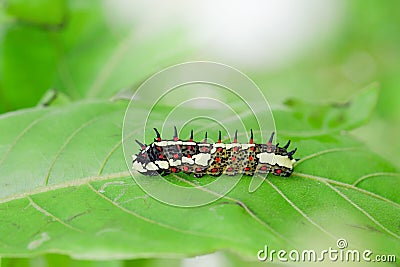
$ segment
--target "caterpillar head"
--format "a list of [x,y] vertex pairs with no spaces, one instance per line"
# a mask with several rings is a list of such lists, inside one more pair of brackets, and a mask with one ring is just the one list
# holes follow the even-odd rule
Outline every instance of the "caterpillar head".
[[132,155],[133,160],[133,164],[132,168],[137,171],[143,174],[148,175],[158,175],[158,171],[157,173],[158,167],[152,162],[151,158],[150,147],[143,144],[136,140],[137,143],[141,146],[141,150],[138,154],[134,155]]

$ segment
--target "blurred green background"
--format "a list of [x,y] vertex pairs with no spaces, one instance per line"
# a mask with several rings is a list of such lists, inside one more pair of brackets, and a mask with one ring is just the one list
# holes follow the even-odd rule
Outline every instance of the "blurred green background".
[[311,102],[343,101],[374,82],[380,83],[381,92],[376,110],[369,124],[353,131],[354,136],[363,141],[371,148],[396,166],[400,166],[400,143],[396,141],[400,133],[400,30],[400,1],[390,0],[383,2],[371,0],[343,1],[249,1],[245,2],[209,1],[198,3],[191,1],[136,1],[120,0],[114,1],[86,0],[2,0],[0,4],[0,114],[43,104],[55,97],[58,104],[90,98],[111,98],[122,91],[132,92],[149,76],[166,67],[186,61],[207,60],[228,64],[244,72],[257,83],[273,106],[281,106],[287,99],[296,98]]

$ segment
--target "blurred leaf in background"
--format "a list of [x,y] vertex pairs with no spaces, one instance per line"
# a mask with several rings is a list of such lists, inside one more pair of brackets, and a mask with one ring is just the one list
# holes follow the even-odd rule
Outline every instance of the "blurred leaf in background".
[[121,24],[115,25],[112,20],[108,20],[103,2],[95,0],[87,1],[62,1],[36,0],[30,1],[8,0],[3,3],[0,51],[1,91],[0,111],[4,112],[26,107],[35,106],[47,90],[55,89],[63,92],[71,98],[76,100],[89,97],[94,98],[110,97],[122,90],[137,85],[151,74],[173,63],[183,60],[183,55],[187,54],[190,48],[186,46],[178,27],[170,29],[166,32],[155,32],[141,38],[132,28]]

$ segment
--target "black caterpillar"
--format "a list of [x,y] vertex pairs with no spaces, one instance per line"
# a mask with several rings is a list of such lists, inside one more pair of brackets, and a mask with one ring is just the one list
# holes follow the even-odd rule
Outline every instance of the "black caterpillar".
[[274,135],[273,131],[267,144],[254,144],[253,139],[253,132],[251,129],[250,140],[248,144],[243,144],[237,143],[237,131],[235,132],[234,141],[230,144],[225,144],[221,142],[221,131],[219,131],[218,143],[207,143],[207,131],[203,143],[193,141],[193,129],[191,132],[190,139],[185,141],[179,139],[177,133],[176,127],[174,127],[174,135],[173,140],[162,140],[160,134],[155,127],[156,137],[151,145],[145,145],[137,140],[135,141],[141,146],[141,150],[137,155],[133,155],[133,169],[145,175],[167,175],[171,173],[183,172],[189,174],[193,173],[195,177],[201,177],[206,174],[213,176],[219,176],[223,174],[231,176],[241,174],[252,176],[255,174],[267,174],[271,172],[277,176],[289,177],[293,171],[293,163],[297,161],[292,158],[297,149],[287,152],[290,143],[290,139],[284,147],[281,147],[277,144],[272,146],[272,142]]

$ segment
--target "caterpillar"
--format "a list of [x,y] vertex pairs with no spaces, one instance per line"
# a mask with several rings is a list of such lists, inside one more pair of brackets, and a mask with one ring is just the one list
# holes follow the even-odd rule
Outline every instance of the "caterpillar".
[[174,135],[172,140],[162,140],[159,131],[155,128],[156,137],[150,145],[146,145],[137,140],[135,140],[141,148],[140,153],[132,155],[133,161],[132,169],[142,174],[151,176],[160,175],[167,175],[173,173],[183,172],[187,174],[193,174],[195,178],[200,178],[206,174],[217,177],[223,174],[230,176],[241,174],[252,176],[255,174],[265,174],[271,173],[277,176],[289,177],[293,171],[293,165],[296,161],[293,156],[297,148],[289,152],[287,150],[290,144],[290,140],[282,147],[272,144],[274,133],[273,131],[267,144],[255,144],[253,138],[253,132],[251,129],[249,143],[245,144],[241,144],[237,142],[237,135],[238,131],[236,130],[233,143],[226,144],[221,142],[221,132],[220,130],[217,143],[207,143],[207,131],[203,142],[197,142],[193,140],[193,129],[191,132],[189,140],[179,140],[176,127],[174,127]]

